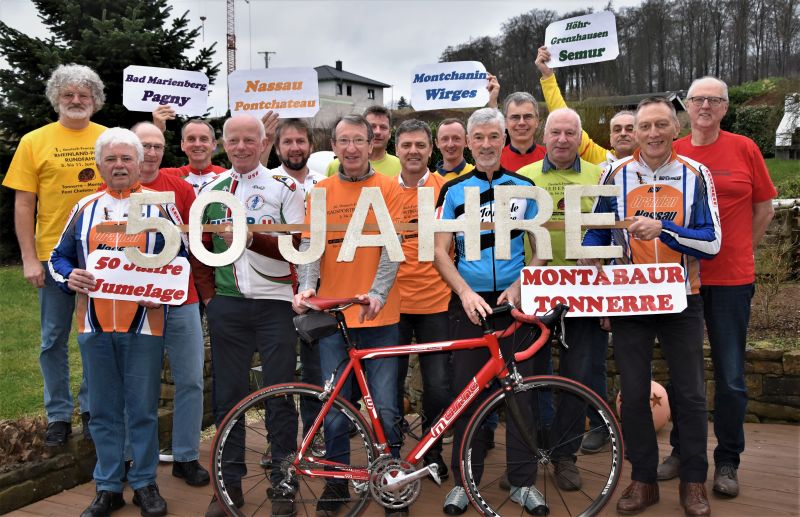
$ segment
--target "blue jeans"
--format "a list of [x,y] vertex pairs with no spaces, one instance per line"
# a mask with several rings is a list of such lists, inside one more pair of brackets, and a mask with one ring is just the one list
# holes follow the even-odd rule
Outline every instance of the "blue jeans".
[[[730,464],[737,468],[746,443],[743,427],[748,399],[746,389],[744,372],[746,340],[749,323],[751,302],[755,289],[753,284],[737,286],[702,286],[700,293],[703,299],[705,324],[710,342],[715,384],[714,409],[714,430],[718,444],[714,452],[715,465]],[[673,449],[672,455],[680,457],[678,426],[674,425],[669,439]],[[672,410],[672,397],[669,403]]]
[[[399,416],[396,403],[397,377],[397,357],[380,358],[363,361],[365,368],[372,401],[377,410],[393,456],[399,457],[400,439],[397,427]],[[350,457],[348,430],[349,421],[341,416],[337,410],[331,410],[325,418],[324,429],[327,450],[326,459],[349,465]],[[337,369],[336,381],[340,378],[348,359],[344,341],[341,332],[319,339],[320,359],[323,379],[327,379]],[[347,329],[355,347],[360,349],[379,348],[398,345],[399,341],[398,324],[377,327],[357,328]],[[339,396],[348,401],[351,394],[351,382],[345,382]],[[338,480],[329,483],[342,482]]]
[[203,370],[205,356],[201,322],[198,304],[194,303],[189,305],[173,306],[168,307],[168,320],[164,337],[166,354],[168,358],[175,387],[172,439],[172,451],[175,462],[193,461],[199,459],[199,443],[203,412],[203,391],[204,387]]
[[[323,381],[321,372],[319,346],[318,342],[309,343],[299,339],[299,353],[301,364],[301,382],[308,383],[317,386],[323,386]],[[313,400],[309,397],[304,397],[301,401],[301,413],[304,431],[310,428],[320,411],[322,406],[322,402],[317,400]]]
[[128,475],[128,483],[134,490],[155,483],[158,458],[158,404],[160,392],[160,375],[164,346],[164,337],[115,332],[107,333],[80,333],[78,337],[84,369],[88,381],[91,418],[89,426],[94,441],[97,458],[93,476],[98,491],[105,490],[122,493],[123,487],[126,417],[133,463]]
[[[45,272],[45,287],[38,289],[39,296],[41,327],[41,346],[39,360],[44,383],[44,405],[47,416],[48,423],[58,421],[71,422],[74,405],[70,387],[70,377],[68,355],[69,337],[75,306],[75,295],[63,292],[51,276],[47,262],[42,262]],[[83,412],[88,411],[89,404],[86,377],[84,372],[78,396],[78,402]]]

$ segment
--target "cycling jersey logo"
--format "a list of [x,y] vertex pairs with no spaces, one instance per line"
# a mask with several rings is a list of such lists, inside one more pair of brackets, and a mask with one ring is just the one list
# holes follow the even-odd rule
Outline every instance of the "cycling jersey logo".
[[274,179],[280,182],[290,190],[290,191],[294,192],[296,189],[296,183],[290,178],[286,176],[277,175],[273,175],[273,179]]
[[245,205],[248,210],[255,211],[261,209],[265,205],[266,201],[262,195],[258,194],[255,194],[248,197],[245,203]]

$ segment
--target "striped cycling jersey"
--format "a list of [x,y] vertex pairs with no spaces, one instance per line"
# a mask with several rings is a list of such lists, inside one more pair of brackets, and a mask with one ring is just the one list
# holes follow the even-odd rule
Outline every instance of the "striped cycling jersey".
[[[511,233],[511,257],[508,261],[495,259],[495,234],[493,230],[482,230],[480,238],[481,258],[476,261],[466,261],[463,231],[455,234],[455,263],[460,275],[475,292],[488,292],[505,290],[519,277],[520,271],[525,265],[524,244],[524,231],[515,229]],[[443,186],[437,202],[437,218],[442,219],[460,219],[464,217],[465,187],[477,187],[480,192],[480,210],[482,222],[494,222],[494,188],[498,186],[534,186],[533,182],[527,178],[501,168],[495,172],[490,181],[485,173],[476,169],[448,182]],[[534,200],[513,198],[510,204],[511,220],[533,219],[539,211]]]
[[[49,268],[53,278],[65,292],[72,293],[66,284],[73,269],[85,269],[88,255],[96,249],[111,249],[122,250],[126,247],[134,246],[144,253],[157,253],[162,250],[164,242],[162,234],[154,232],[131,235],[96,231],[99,226],[116,224],[127,221],[131,194],[141,192],[157,192],[137,184],[129,189],[118,191],[99,191],[80,200],[71,212],[59,241],[50,257]],[[77,320],[79,333],[104,332],[132,333],[159,336],[163,335],[166,311],[166,306],[156,309],[146,309],[135,302],[89,297],[78,293],[77,304]],[[180,215],[174,204],[162,205],[143,205],[142,218],[163,217],[175,224],[183,224]],[[182,247],[181,256],[187,255]]]
[[590,229],[583,240],[583,246],[605,246],[613,243],[623,247],[623,256],[614,263],[621,264],[680,263],[685,272],[687,294],[698,294],[700,285],[699,259],[711,259],[718,253],[721,243],[721,230],[716,197],[711,176],[707,168],[694,160],[673,153],[665,164],[652,171],[640,156],[640,151],[636,150],[632,156],[615,161],[605,168],[599,184],[621,186],[621,195],[614,197],[599,197],[593,211],[614,213],[617,222],[633,216],[642,216],[661,220],[663,227],[660,236],[650,241],[632,239],[626,229]]

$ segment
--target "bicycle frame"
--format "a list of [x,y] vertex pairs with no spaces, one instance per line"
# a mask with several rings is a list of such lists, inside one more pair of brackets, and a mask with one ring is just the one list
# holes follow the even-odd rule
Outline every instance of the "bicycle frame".
[[[339,478],[361,481],[369,481],[369,473],[365,468],[357,469],[338,463],[306,456],[307,449],[310,448],[313,437],[322,425],[336,398],[341,391],[351,372],[354,372],[361,391],[380,453],[387,455],[391,452],[377,410],[372,401],[362,360],[448,351],[488,348],[491,357],[431,427],[429,431],[406,456],[404,460],[412,465],[417,464],[425,453],[456,420],[471,403],[475,397],[488,387],[495,378],[502,380],[507,379],[510,375],[499,346],[498,334],[503,335],[505,331],[494,331],[488,330],[481,337],[447,341],[360,350],[350,345],[347,351],[349,358],[329,396],[323,405],[312,426],[306,431],[294,463],[298,470],[312,477]],[[338,466],[339,472],[303,468],[299,461],[303,458],[311,460],[315,463],[323,465]],[[343,316],[337,312],[336,316],[346,343],[350,342]],[[518,324],[513,322],[510,328]]]

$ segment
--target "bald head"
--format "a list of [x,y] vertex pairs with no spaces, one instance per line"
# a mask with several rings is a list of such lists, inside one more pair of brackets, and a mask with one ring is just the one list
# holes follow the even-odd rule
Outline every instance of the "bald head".
[[581,121],[579,115],[574,110],[567,108],[561,108],[551,112],[546,120],[544,134],[544,142],[547,149],[547,159],[559,169],[569,169],[577,158],[581,135]]
[[259,166],[260,154],[265,150],[265,131],[262,122],[251,115],[243,114],[234,116],[225,121],[223,128],[223,145],[233,167],[238,173],[243,174],[253,171]]

